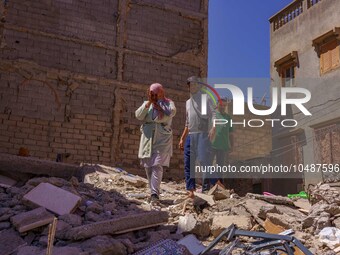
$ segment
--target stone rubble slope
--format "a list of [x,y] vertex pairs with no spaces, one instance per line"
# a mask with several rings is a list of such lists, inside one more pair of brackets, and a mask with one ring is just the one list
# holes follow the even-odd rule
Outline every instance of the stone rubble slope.
[[[207,195],[198,193],[194,200],[187,199],[183,183],[162,183],[161,203],[154,205],[147,202],[149,192],[146,179],[138,176],[131,175],[117,168],[102,166],[95,166],[95,170],[85,174],[83,183],[74,177],[67,179],[55,177],[34,177],[24,181],[19,181],[13,186],[0,187],[0,244],[13,239],[18,242],[0,251],[0,255],[14,255],[46,254],[48,239],[48,225],[56,217],[57,223],[53,254],[97,254],[132,254],[162,239],[170,239],[178,241],[188,234],[194,234],[204,245],[208,245],[215,237],[231,224],[236,224],[240,229],[278,233],[287,229],[293,229],[297,238],[315,254],[332,255],[339,249],[340,243],[331,246],[317,236],[324,228],[329,227],[340,229],[340,184],[318,184],[310,192],[310,203],[305,199],[290,199],[279,196],[265,196],[257,194],[248,194],[244,197],[240,197],[231,190],[224,190],[217,186],[213,187]],[[54,197],[53,201],[48,201],[49,205],[32,203],[26,196],[40,186],[48,187],[53,186],[53,190],[45,189],[40,195]],[[61,213],[49,210],[54,203],[66,204],[69,211]],[[67,196],[57,197],[55,193],[58,189],[71,194],[73,199],[69,201]],[[215,248],[220,250],[227,244],[223,240]]]

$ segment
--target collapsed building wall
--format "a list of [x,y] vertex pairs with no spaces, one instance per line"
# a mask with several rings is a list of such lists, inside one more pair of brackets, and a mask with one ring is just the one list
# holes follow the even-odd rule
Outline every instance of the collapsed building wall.
[[[184,103],[188,96],[185,84],[186,78],[193,75],[206,76],[207,68],[207,0],[176,1],[102,0],[94,2],[89,0],[23,1],[1,1],[0,96],[0,152],[13,154],[17,154],[21,146],[27,148],[31,156],[55,160],[57,153],[71,153],[68,162],[76,163],[85,162],[101,163],[119,166],[134,172],[139,171],[137,155],[139,140],[139,121],[135,120],[134,111],[145,99],[146,90],[151,83],[160,81],[167,89],[168,96],[176,102],[178,110],[174,123],[174,142],[176,146],[184,124],[185,112]],[[170,167],[172,176],[178,176],[183,159],[182,152],[176,151]]]
[[[95,4],[91,1],[70,0],[44,1],[24,1],[13,0],[1,2],[0,51],[0,153],[18,154],[20,147],[28,148],[31,156],[54,161],[59,153],[70,153],[67,163],[78,163],[85,162],[119,166],[135,174],[142,174],[137,156],[140,136],[140,121],[135,119],[134,112],[145,99],[146,91],[149,85],[154,82],[161,82],[167,89],[167,96],[176,101],[177,113],[173,123],[175,148],[184,126],[185,110],[185,101],[189,96],[186,84],[187,77],[194,75],[205,77],[207,73],[207,0],[174,1],[103,0]],[[270,129],[266,128],[255,131],[248,128],[237,128],[235,132],[235,144],[237,148],[231,156],[233,160],[242,160],[269,154],[270,148]],[[170,168],[166,169],[165,178],[179,179],[183,177],[183,153],[179,150],[175,149]],[[253,191],[250,184],[246,190]],[[247,113],[246,119],[253,117]]]

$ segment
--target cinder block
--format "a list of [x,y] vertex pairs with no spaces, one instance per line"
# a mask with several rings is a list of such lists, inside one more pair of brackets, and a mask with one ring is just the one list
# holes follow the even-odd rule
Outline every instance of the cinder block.
[[29,127],[29,123],[21,122],[17,122],[17,126],[19,127],[28,128]]
[[36,122],[38,125],[48,125],[48,121],[44,120],[37,119]]
[[103,146],[103,143],[98,141],[92,141],[92,143],[91,144],[95,146]]
[[76,208],[81,199],[80,197],[74,194],[62,189],[48,183],[41,183],[39,185],[24,196],[24,199],[36,205],[44,207],[49,210],[59,215],[63,215],[65,214],[72,213]]
[[74,149],[74,145],[72,144],[63,144],[63,148],[68,149]]

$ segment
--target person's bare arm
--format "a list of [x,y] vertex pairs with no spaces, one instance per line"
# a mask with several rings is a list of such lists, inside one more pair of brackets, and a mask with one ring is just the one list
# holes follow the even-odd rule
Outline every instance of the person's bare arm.
[[184,127],[184,129],[180,139],[179,146],[180,150],[184,150],[185,141],[187,136],[189,132],[189,121],[188,110],[186,110],[185,129]]
[[183,131],[181,138],[180,137],[179,148],[182,150],[184,150],[184,146],[186,138],[189,132],[189,130],[187,126],[186,126],[184,130]]

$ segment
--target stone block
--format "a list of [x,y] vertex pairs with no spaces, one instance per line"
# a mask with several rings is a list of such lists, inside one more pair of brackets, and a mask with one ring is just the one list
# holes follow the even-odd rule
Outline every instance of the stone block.
[[16,181],[11,178],[1,175],[0,176],[0,187],[7,188],[12,186],[16,184]]
[[217,237],[221,232],[232,224],[234,224],[239,228],[245,230],[250,230],[252,227],[252,225],[250,217],[243,216],[227,215],[224,215],[220,216],[214,217],[211,228],[211,232],[214,237]]
[[26,242],[21,238],[17,232],[12,229],[7,229],[9,230],[4,230],[0,232],[0,247],[1,247],[0,251],[0,255],[9,255],[13,253],[23,246],[26,245]]
[[74,194],[62,189],[48,183],[41,183],[25,195],[24,199],[36,205],[44,207],[49,210],[59,215],[62,215],[71,213],[75,210],[81,199],[80,197]]
[[41,226],[46,225],[52,222],[54,218],[54,215],[46,211],[44,207],[39,207],[39,208],[26,212],[13,216],[11,219],[12,224],[16,227],[19,232],[22,233]]

